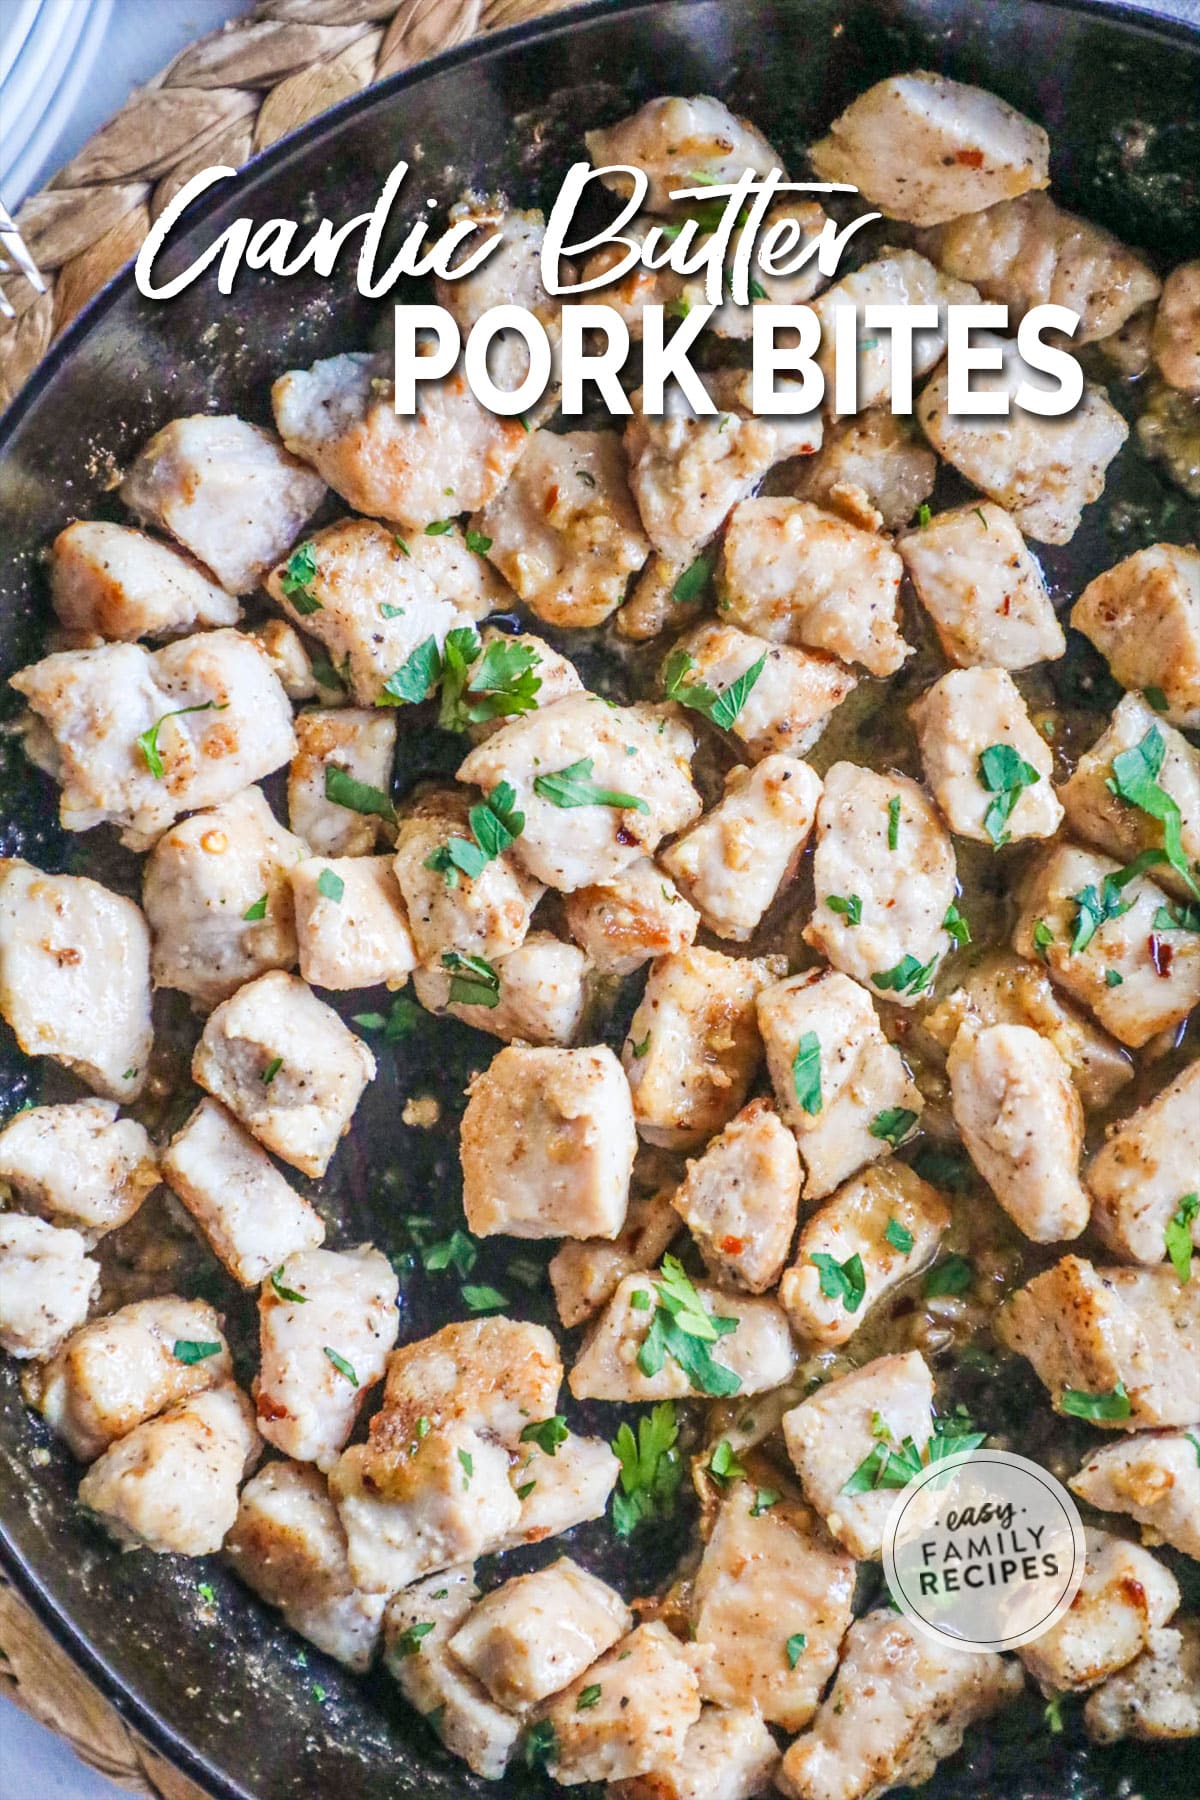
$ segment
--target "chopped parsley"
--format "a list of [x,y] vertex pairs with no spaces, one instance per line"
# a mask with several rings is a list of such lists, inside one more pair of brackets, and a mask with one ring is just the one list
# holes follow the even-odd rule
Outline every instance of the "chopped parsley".
[[352,1022],[366,1030],[382,1031],[386,1042],[397,1042],[412,1035],[421,1019],[423,1009],[406,994],[398,994],[393,998],[388,1015],[375,1012],[352,1016]]
[[1143,689],[1143,696],[1151,708],[1156,712],[1161,714],[1166,713],[1169,709],[1167,698],[1162,688],[1157,686],[1150,686]]
[[901,807],[901,795],[892,795],[887,804],[888,827],[887,832],[887,842],[889,851],[894,851],[898,848]]
[[269,1061],[262,1072],[261,1079],[264,1086],[271,1085],[281,1070],[283,1061],[282,1056],[277,1055]]
[[881,990],[912,994],[919,993],[930,986],[939,960],[936,955],[923,965],[909,952],[897,964],[886,970],[871,974],[871,982]]
[[1044,959],[1046,951],[1054,941],[1054,932],[1044,919],[1040,918],[1035,921],[1032,936],[1034,947],[1039,956]]
[[228,703],[208,702],[173,710],[161,715],[145,731],[138,735],[136,740],[150,774],[160,781],[165,776],[165,766],[158,745],[159,730],[167,720],[191,714],[227,710]]
[[310,539],[304,542],[292,552],[280,577],[280,588],[283,595],[290,600],[295,611],[304,617],[322,609],[322,604],[311,591],[311,586],[317,575],[314,545]]
[[724,1484],[747,1475],[747,1470],[738,1458],[732,1446],[727,1439],[721,1439],[714,1448],[707,1464],[708,1473],[720,1484]]
[[318,874],[317,889],[320,895],[334,903],[340,904],[344,896],[345,880],[330,868],[325,868]]
[[601,1698],[603,1688],[597,1683],[591,1683],[584,1687],[579,1694],[576,1704],[576,1711],[584,1711],[593,1708]]
[[814,1032],[809,1031],[801,1035],[792,1065],[792,1075],[793,1087],[798,1104],[809,1116],[816,1116],[821,1112],[823,1104],[821,1081],[821,1051],[819,1039]]
[[[424,534],[431,536],[443,536],[451,534],[454,528],[454,522],[452,518],[446,518],[429,522],[424,528]],[[446,490],[448,494],[454,490]]]
[[915,1240],[913,1234],[894,1217],[890,1216],[884,1233],[885,1241],[902,1254],[908,1254],[913,1248]]
[[923,1293],[927,1298],[961,1294],[970,1286],[973,1279],[973,1268],[971,1262],[961,1254],[953,1253],[929,1270],[923,1282]]
[[542,681],[535,672],[541,663],[541,657],[531,644],[497,638],[486,647],[467,680],[466,698],[458,697],[466,724],[479,724],[495,718],[520,715],[535,709]]
[[205,1341],[180,1339],[173,1342],[172,1355],[179,1362],[185,1365],[194,1365],[219,1353],[223,1346],[219,1341]]
[[339,1374],[355,1388],[359,1386],[358,1378],[351,1364],[340,1353],[328,1346],[323,1346],[323,1353]]
[[1112,1389],[1105,1392],[1093,1393],[1066,1387],[1061,1393],[1059,1405],[1061,1411],[1071,1416],[1087,1420],[1114,1421],[1130,1418],[1132,1406],[1124,1384],[1118,1381]]
[[392,1650],[401,1659],[412,1657],[420,1652],[422,1641],[435,1629],[434,1621],[416,1621],[396,1635],[392,1643]]
[[447,951],[442,954],[442,963],[451,973],[448,998],[449,1004],[480,1005],[493,1010],[500,1003],[500,976],[494,967],[482,957],[461,954],[455,951]]
[[282,1264],[270,1274],[270,1282],[276,1296],[282,1301],[295,1304],[307,1304],[309,1297],[295,1290],[284,1285],[281,1279],[284,1271],[284,1265]]
[[666,696],[688,709],[695,711],[721,730],[732,730],[765,665],[766,652],[719,693],[704,683],[685,679],[696,666],[694,658],[684,649],[676,649],[668,658],[663,670],[663,685]]
[[931,523],[932,517],[932,510],[928,503],[922,503],[917,510],[917,524],[920,529],[924,529]]
[[635,1060],[642,1060],[648,1052],[651,1039],[651,1033],[648,1029],[643,1038],[638,1042],[629,1039],[632,1055]]
[[755,1498],[750,1510],[750,1517],[758,1517],[772,1508],[783,1497],[780,1491],[767,1488],[757,1488]]
[[468,812],[468,824],[472,835],[470,839],[454,836],[431,852],[424,862],[425,867],[442,874],[447,888],[457,887],[460,873],[477,880],[489,863],[509,848],[524,829],[525,815],[515,808],[516,794],[510,783],[500,782],[485,800],[472,806]]
[[945,914],[942,922],[943,928],[947,931],[955,945],[961,948],[970,944],[972,940],[969,924],[957,904],[952,902]]
[[984,790],[994,796],[985,813],[983,825],[994,847],[999,848],[1010,841],[1009,820],[1023,792],[1041,780],[1040,772],[1022,758],[1010,744],[995,743],[982,750],[978,760],[978,778]]
[[647,1379],[653,1379],[663,1367],[666,1356],[670,1355],[696,1390],[709,1397],[728,1397],[741,1389],[741,1377],[714,1359],[709,1346],[738,1329],[738,1319],[711,1315],[677,1259],[667,1255],[655,1284],[657,1306],[637,1358],[638,1368]]
[[789,1637],[786,1642],[785,1649],[786,1660],[789,1669],[794,1670],[797,1666],[801,1655],[806,1648],[806,1633],[798,1632]]
[[464,1472],[464,1489],[469,1488],[474,1472],[474,1463],[473,1456],[464,1449],[460,1448],[456,1452],[458,1461]]
[[898,1443],[893,1439],[889,1426],[879,1413],[873,1414],[872,1435],[877,1441],[867,1457],[860,1463],[840,1489],[841,1494],[856,1495],[883,1489],[900,1489],[917,1477],[928,1464],[957,1454],[975,1450],[985,1441],[986,1433],[970,1431],[970,1420],[960,1408],[960,1418],[934,1420],[932,1433],[922,1452],[910,1435]]
[[1158,782],[1166,751],[1165,738],[1157,725],[1152,725],[1137,745],[1117,755],[1112,761],[1112,774],[1105,784],[1118,798],[1159,822],[1162,827],[1162,851],[1166,859],[1196,896],[1200,898],[1200,886],[1190,870],[1182,843],[1182,815],[1177,802]]
[[466,548],[473,553],[484,556],[492,549],[493,539],[473,529],[467,529],[465,536]]
[[429,696],[437,682],[441,668],[441,658],[435,637],[430,636],[412,650],[402,665],[386,679],[376,704],[381,705],[418,704]]
[[871,1120],[868,1129],[872,1137],[889,1143],[894,1150],[911,1131],[917,1120],[918,1115],[910,1109],[898,1106],[882,1110]]
[[215,1591],[210,1583],[202,1582],[197,1585],[197,1591],[202,1601],[207,1605],[214,1605],[216,1601]]
[[524,1758],[527,1768],[533,1770],[545,1766],[557,1756],[557,1734],[552,1720],[544,1719],[532,1725],[526,1734],[524,1745]]
[[716,562],[716,550],[700,554],[679,576],[672,587],[672,600],[679,604],[688,604],[698,599],[709,580]]
[[861,1257],[857,1252],[841,1263],[828,1253],[816,1252],[808,1258],[818,1270],[820,1291],[826,1298],[840,1299],[846,1312],[852,1314],[858,1311],[865,1295],[865,1272]]
[[1176,930],[1200,933],[1200,903],[1190,902],[1188,903],[1169,903],[1159,907],[1154,914],[1152,924],[1154,931]]
[[956,1192],[964,1191],[972,1181],[972,1168],[967,1158],[961,1151],[945,1149],[929,1144],[922,1147],[913,1158],[912,1165],[915,1173],[932,1185]]
[[649,804],[638,796],[601,787],[592,782],[593,758],[583,758],[555,773],[536,777],[533,784],[536,795],[560,808],[571,809],[594,805],[600,805],[649,814]]
[[613,1526],[619,1538],[626,1538],[645,1520],[669,1516],[673,1510],[684,1473],[678,1446],[678,1428],[675,1405],[665,1400],[638,1421],[636,1437],[629,1423],[622,1423],[612,1445],[621,1468],[612,1503]]
[[557,1448],[569,1438],[570,1434],[565,1417],[561,1415],[555,1415],[544,1420],[526,1425],[521,1431],[519,1441],[536,1443],[543,1452],[552,1457],[556,1454]]
[[447,1239],[421,1246],[420,1253],[422,1265],[427,1272],[441,1272],[451,1268],[464,1277],[474,1268],[478,1255],[478,1249],[472,1237],[460,1229],[455,1229]]
[[1177,1207],[1164,1229],[1164,1242],[1168,1257],[1181,1283],[1189,1283],[1193,1251],[1191,1228],[1200,1210],[1200,1195],[1196,1192],[1190,1192],[1181,1198]]
[[509,1305],[508,1298],[494,1287],[486,1284],[478,1285],[468,1284],[461,1287],[461,1295],[464,1303],[470,1312],[477,1314],[501,1311]]
[[327,799],[350,810],[369,816],[377,816],[392,824],[396,821],[395,809],[388,795],[381,790],[352,776],[345,770],[332,763],[324,768],[324,792]]
[[856,927],[861,923],[863,903],[860,896],[853,894],[848,896],[830,895],[825,896],[825,904],[828,909],[838,915],[844,917],[848,926]]
[[268,895],[265,893],[257,900],[243,913],[242,917],[245,922],[259,922],[265,919],[268,905]]

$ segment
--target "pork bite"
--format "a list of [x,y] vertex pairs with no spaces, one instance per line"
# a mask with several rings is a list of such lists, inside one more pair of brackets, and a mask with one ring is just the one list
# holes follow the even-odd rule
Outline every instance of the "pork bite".
[[879,406],[828,422],[821,450],[797,465],[789,491],[823,509],[842,513],[856,523],[876,530],[897,531],[908,523],[933,493],[938,460],[906,418],[893,414],[888,408]]
[[901,635],[898,601],[902,564],[887,541],[807,502],[785,497],[745,499],[733,513],[724,539],[720,579],[724,613],[733,624],[768,641],[827,652],[880,676],[893,674],[912,651]]
[[891,1609],[874,1611],[850,1625],[834,1685],[818,1710],[811,1730],[790,1745],[776,1783],[788,1800],[871,1800],[892,1788],[923,1784],[940,1763],[958,1751],[968,1728],[1016,1701],[1025,1688],[1020,1665],[997,1654],[961,1652],[928,1637]]
[[0,1348],[17,1359],[42,1358],[52,1355],[67,1336],[85,1321],[92,1299],[99,1287],[100,1266],[88,1256],[89,1243],[79,1232],[18,1213],[0,1213]]
[[319,361],[308,370],[292,370],[273,383],[272,402],[277,427],[288,449],[312,465],[353,511],[419,530],[446,517],[448,496],[455,512],[475,511],[500,491],[528,445],[530,436],[519,420],[492,414],[474,397],[461,367],[439,383],[418,383],[417,410],[409,416],[396,413],[391,355],[352,352]]
[[[649,182],[644,204],[653,212],[670,214],[673,189],[734,182],[747,168],[764,177],[783,160],[751,122],[731,112],[720,100],[706,94],[689,97],[674,96],[655,98],[625,118],[584,134],[588,152],[595,168],[631,163],[646,172]],[[619,168],[603,176],[604,184],[623,196],[634,191],[629,175]]]
[[54,1223],[73,1227],[96,1238],[128,1222],[159,1181],[157,1155],[143,1126],[133,1119],[120,1119],[114,1101],[90,1099],[67,1104],[35,1107],[17,1113],[0,1132],[0,1181],[8,1182],[23,1205]]
[[1052,786],[1053,755],[1030,719],[1025,702],[1010,675],[1002,668],[957,669],[940,678],[910,710],[920,744],[925,780],[953,833],[997,846],[1014,840],[1053,837],[1064,813]]
[[534,909],[545,888],[507,851],[489,858],[477,873],[469,873],[452,862],[451,844],[476,842],[470,822],[471,798],[459,789],[435,789],[421,796],[399,822],[393,868],[406,908],[410,930],[420,964],[430,968],[455,967],[442,959],[478,957],[493,964],[519,948],[526,936]]
[[758,998],[758,1019],[778,1108],[797,1138],[805,1172],[805,1197],[810,1200],[831,1193],[848,1175],[889,1152],[915,1124],[925,1104],[897,1049],[886,1039],[870,997],[857,983],[834,971],[808,971],[767,987]]
[[143,866],[142,899],[152,935],[151,969],[155,985],[187,993],[197,1008],[208,1011],[247,981],[271,969],[287,969],[296,965],[297,943],[289,874],[308,854],[308,845],[277,822],[260,787],[250,787],[221,805],[179,821],[160,837]]
[[627,707],[608,706],[593,696],[580,694],[514,720],[470,753],[458,771],[458,779],[491,792],[501,781],[511,784],[525,825],[511,852],[531,877],[566,892],[611,880],[630,864],[655,851],[662,838],[689,825],[703,807],[691,780],[689,764],[695,740],[681,723],[669,730],[665,719]]
[[729,689],[754,666],[761,663],[761,670],[727,730],[755,763],[773,754],[800,756],[817,742],[829,717],[857,685],[857,676],[833,656],[768,642],[731,626],[709,623],[687,637],[679,645],[692,660],[683,684],[698,683],[720,694]]
[[[1150,1265],[1161,1263],[1176,1235],[1182,1236],[1185,1261],[1190,1209],[1190,1240],[1200,1250],[1200,1218],[1186,1205],[1186,1196],[1195,1190],[1200,1164],[1200,1064],[1193,1064],[1140,1109],[1110,1126],[1106,1140],[1085,1171],[1086,1186],[1094,1204],[1092,1223],[1103,1244],[1120,1259]],[[1181,1223],[1172,1225],[1178,1211]]]
[[502,492],[471,519],[472,530],[490,542],[486,555],[539,620],[576,629],[600,624],[622,602],[628,576],[642,567],[650,548],[628,485],[621,439],[613,432],[575,431],[559,434],[538,430]]
[[1086,1417],[1097,1427],[1124,1429],[1188,1425],[1200,1415],[1200,1286],[1180,1284],[1172,1269],[1096,1268],[1085,1260],[1070,1254],[1015,1292],[997,1315],[996,1333],[1007,1347],[1029,1359],[1060,1413]]
[[1164,702],[1163,715],[1170,723],[1190,729],[1200,725],[1200,549],[1163,543],[1139,550],[1091,580],[1072,608],[1071,621],[1105,657],[1116,680],[1125,688],[1160,693]]
[[163,1156],[163,1177],[190,1214],[213,1251],[233,1279],[246,1287],[257,1286],[293,1252],[319,1246],[325,1237],[325,1224],[312,1205],[289,1185],[259,1145],[222,1106],[204,1098],[172,1140]]
[[236,1520],[225,1540],[224,1553],[238,1575],[265,1603],[279,1609],[287,1626],[355,1672],[365,1672],[373,1660],[380,1637],[386,1596],[362,1594],[353,1586],[348,1567],[345,1535],[323,1477],[313,1466],[273,1461],[256,1474],[242,1490]]
[[416,964],[416,951],[391,856],[351,856],[338,859],[312,858],[295,865],[290,872],[301,975],[305,981],[328,990],[344,991],[383,984],[393,990],[403,986]]
[[1040,568],[1012,517],[1003,507],[986,502],[937,512],[930,521],[900,538],[897,547],[921,604],[930,616],[946,659],[962,669],[980,665],[1017,671],[1064,655],[1066,639],[1052,606]]
[[124,1103],[135,1099],[144,1087],[153,1037],[150,1009],[150,937],[143,914],[134,902],[85,877],[46,874],[14,858],[0,861],[0,1009],[26,1055],[53,1057],[101,1095]]
[[1200,394],[1200,261],[1192,261],[1177,266],[1165,280],[1154,318],[1151,346],[1155,363],[1164,380],[1172,387],[1186,394]]
[[950,1209],[941,1195],[905,1165],[893,1159],[847,1181],[806,1220],[798,1238],[794,1260],[781,1279],[778,1296],[798,1337],[829,1347],[848,1342],[873,1307],[904,1280],[931,1262],[951,1221]]
[[1128,426],[1100,388],[1085,382],[1082,399],[1070,413],[1049,418],[1017,407],[1014,396],[1024,381],[1039,389],[1047,380],[1024,363],[1013,342],[979,333],[974,347],[996,350],[1002,359],[999,369],[976,372],[973,385],[978,392],[1004,396],[1008,406],[1008,417],[949,413],[946,370],[936,373],[919,395],[916,406],[917,421],[938,453],[994,502],[1010,511],[1017,529],[1043,544],[1069,543],[1078,528],[1084,506],[1101,497],[1107,468],[1128,436]]
[[236,625],[240,613],[236,598],[214,582],[196,562],[161,541],[126,526],[95,520],[74,522],[57,536],[51,548],[49,572],[52,605],[60,623],[69,631],[121,641],[174,636],[204,628]]
[[781,1757],[772,1735],[756,1708],[732,1709],[705,1705],[696,1723],[687,1732],[681,1754],[672,1753],[642,1775],[613,1785],[613,1800],[748,1800],[769,1792]]
[[1182,1431],[1135,1434],[1123,1441],[1104,1445],[1090,1453],[1068,1485],[1076,1494],[1100,1511],[1126,1513],[1142,1525],[1144,1542],[1153,1545],[1166,1543],[1194,1558],[1200,1557],[1200,1474],[1194,1436]]
[[723,1284],[761,1294],[774,1286],[784,1266],[795,1230],[801,1182],[800,1164],[795,1138],[765,1100],[754,1100],[744,1108],[687,1168],[685,1178],[672,1197],[672,1205],[693,1236],[712,1278]]
[[730,1707],[756,1706],[765,1720],[793,1733],[806,1725],[817,1708],[821,1691],[836,1665],[839,1644],[851,1619],[855,1572],[854,1559],[829,1539],[814,1515],[787,1495],[768,1508],[758,1506],[753,1488],[740,1480],[723,1498],[693,1586],[691,1620],[695,1642],[708,1654],[701,1676],[703,1698]]
[[803,936],[839,970],[902,1007],[917,1005],[933,981],[939,961],[951,947],[944,921],[958,894],[955,856],[948,833],[920,786],[904,776],[880,773],[841,761],[828,769],[818,812],[813,874],[817,905]]
[[521,1720],[493,1702],[480,1682],[449,1652],[449,1642],[469,1615],[479,1596],[472,1565],[447,1570],[392,1596],[385,1615],[385,1664],[409,1704],[432,1724],[444,1746],[484,1779],[499,1780],[518,1744]]
[[[558,1782],[569,1787],[590,1781],[621,1781],[645,1772],[661,1761],[675,1761],[701,1711],[698,1677],[701,1653],[695,1646],[682,1644],[658,1621],[638,1626],[582,1674],[541,1712],[552,1748],[547,1760],[548,1773]],[[595,1702],[581,1705],[584,1694],[599,1689]]]
[[946,354],[947,307],[978,304],[979,292],[966,282],[944,275],[932,262],[911,248],[887,248],[878,256],[835,282],[813,304],[812,309],[821,323],[822,337],[817,360],[824,376],[827,401],[832,407],[837,363],[835,347],[839,313],[851,311],[859,323],[856,369],[858,409],[870,409],[891,401],[894,389],[892,333],[885,331],[872,338],[862,334],[867,306],[934,307],[938,323],[913,332],[911,339],[911,376],[918,379],[933,370]]
[[630,1198],[624,1226],[615,1239],[567,1239],[547,1266],[560,1321],[568,1330],[596,1314],[610,1300],[624,1276],[656,1266],[680,1230],[680,1218],[667,1191]]
[[290,700],[295,703],[316,698],[320,694],[326,696],[330,704],[336,704],[346,696],[340,679],[324,657],[311,655],[300,634],[283,618],[269,618],[250,629],[248,634],[260,645]]
[[386,1257],[367,1244],[345,1252],[308,1248],[288,1255],[264,1285],[259,1299],[261,1364],[254,1391],[260,1431],[272,1444],[289,1456],[327,1471],[335,1462],[372,1387],[381,1379],[399,1328],[396,1307],[399,1280]]
[[851,184],[890,218],[917,225],[935,225],[1049,185],[1049,140],[1044,130],[988,91],[920,70],[879,81],[856,98],[808,153],[821,179]]
[[672,880],[648,856],[631,863],[609,881],[578,889],[564,897],[565,914],[569,931],[601,974],[627,976],[652,959],[685,949],[693,943],[700,921],[699,913],[681,894]]
[[520,1504],[517,1522],[501,1541],[500,1550],[540,1542],[573,1529],[577,1525],[604,1517],[621,1465],[605,1439],[572,1434],[548,1454],[535,1443],[523,1444],[509,1475]]
[[1185,1019],[1200,998],[1200,938],[1175,928],[1166,893],[1145,875],[1127,878],[1117,862],[1086,849],[1062,844],[1048,851],[1029,874],[1019,893],[1021,908],[1012,944],[1020,955],[1042,958],[1052,980],[1089,1008],[1103,1027],[1134,1050]]
[[953,1115],[969,1155],[1001,1205],[1028,1239],[1045,1244],[1079,1236],[1088,1223],[1091,1204],[1078,1176],[1084,1129],[1083,1109],[1068,1068],[1052,1043],[1024,1025],[1000,1024],[978,1030],[965,1025],[956,1038],[948,1059]]
[[605,1045],[571,1049],[514,1047],[501,1050],[486,1071],[472,1082],[461,1132],[464,1207],[470,1229],[482,1237],[499,1233],[520,1237],[616,1237],[625,1222],[629,1183],[637,1142],[628,1082],[615,1055]]
[[496,1704],[520,1715],[563,1689],[631,1630],[634,1618],[617,1592],[566,1556],[544,1569],[508,1580],[476,1605],[450,1640],[451,1654],[482,1683]]
[[558,1347],[547,1327],[499,1316],[454,1323],[423,1339],[401,1345],[390,1357],[383,1411],[372,1421],[371,1450],[382,1462],[429,1435],[420,1423],[438,1427],[461,1422],[516,1449],[526,1425],[554,1415],[563,1372]]
[[217,805],[286,763],[295,749],[291,705],[257,641],[234,630],[222,629],[179,639],[152,653],[134,644],[105,645],[92,650],[55,652],[11,678],[54,741],[55,777],[61,785],[60,818],[66,830],[82,831],[106,822],[118,827],[128,848],[143,850],[182,813]]
[[759,993],[771,981],[773,969],[767,961],[729,958],[715,951],[694,946],[655,960],[621,1052],[631,1090],[638,1135],[648,1143],[685,1150],[701,1144],[726,1124],[743,1105],[763,1051],[754,1004]]
[[705,925],[717,936],[740,943],[752,937],[768,909],[793,880],[813,826],[822,784],[812,767],[797,759],[780,755],[768,757],[752,768],[736,767],[726,776],[724,796],[717,806],[662,854],[663,865],[699,910]]
[[232,1380],[232,1366],[219,1315],[205,1302],[165,1295],[133,1303],[83,1326],[71,1336],[37,1378],[30,1399],[80,1460],[91,1461],[112,1443],[174,1403]]
[[192,415],[172,421],[145,444],[121,484],[119,496],[140,521],[166,531],[213,572],[221,586],[232,596],[250,593],[293,541],[325,495],[325,482],[287,452],[272,434],[233,416]]
[[211,1014],[193,1056],[192,1073],[196,1082],[224,1104],[265,1147],[310,1176],[323,1176],[341,1138],[345,1135],[362,1092],[375,1073],[375,1060],[363,1042],[298,978],[274,970],[245,985]]
[[1147,1742],[1200,1736],[1200,1621],[1191,1618],[1179,1620],[1179,1628],[1161,1628],[1147,1633],[1147,1649],[1090,1693],[1082,1713],[1088,1738],[1105,1745],[1125,1738]]
[[[1178,731],[1161,721],[1141,695],[1130,693],[1120,701],[1106,730],[1080,759],[1059,795],[1072,831],[1127,864],[1144,851],[1162,848],[1163,823],[1115,791],[1132,769],[1135,778],[1155,770],[1151,780],[1179,809],[1179,841],[1184,860],[1193,867],[1200,862],[1200,752]],[[1182,872],[1164,859],[1154,870],[1154,880],[1186,901],[1193,893]]]
[[[312,854],[332,857],[372,854],[387,831],[387,804],[369,812],[349,805],[345,800],[358,794],[339,779],[343,774],[385,800],[390,792],[397,733],[397,719],[387,711],[349,708],[334,710],[307,709],[295,715],[296,751],[288,773],[288,812],[293,830],[302,837]],[[332,770],[334,792],[344,796],[338,800],[330,794]]]
[[1150,1630],[1164,1626],[1180,1604],[1178,1584],[1165,1566],[1143,1549],[1104,1531],[1085,1529],[1087,1549],[1083,1582],[1066,1615],[1033,1641],[1019,1647],[1017,1653],[1024,1667],[1044,1688],[1070,1692],[1085,1691],[1131,1662],[1147,1645]]
[[237,1516],[239,1487],[262,1453],[252,1408],[240,1390],[229,1384],[192,1396],[140,1425],[107,1450],[90,1468],[79,1486],[79,1503],[93,1513],[124,1548],[146,1548],[160,1554],[203,1556],[217,1552]]
[[[537,1046],[570,1046],[579,1034],[588,1001],[589,958],[584,951],[545,932],[535,931],[516,949],[492,965],[499,987],[492,993],[487,985],[444,968],[417,968],[413,974],[414,990],[422,1006],[439,1015],[449,1015],[508,1042],[518,1041]],[[451,999],[453,993],[469,997]]]
[[786,1413],[782,1422],[788,1452],[808,1502],[818,1511],[830,1533],[857,1559],[876,1559],[881,1556],[884,1530],[895,1500],[895,1488],[868,1486],[860,1492],[852,1478],[864,1463],[880,1460],[880,1446],[890,1449],[910,1444],[923,1453],[933,1433],[933,1378],[920,1352],[880,1357],[819,1387],[813,1395]]

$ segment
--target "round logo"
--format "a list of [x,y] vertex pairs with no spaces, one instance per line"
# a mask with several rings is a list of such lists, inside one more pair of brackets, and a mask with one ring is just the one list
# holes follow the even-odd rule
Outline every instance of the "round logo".
[[1068,1491],[1042,1467],[1026,1458],[1002,1451],[981,1449],[935,1461],[901,1491],[888,1519],[883,1546],[884,1569],[894,1601],[915,1626],[937,1641],[974,1653],[1012,1650],[1041,1636],[1061,1619],[1077,1593],[1084,1574],[1085,1543],[1081,1517]]

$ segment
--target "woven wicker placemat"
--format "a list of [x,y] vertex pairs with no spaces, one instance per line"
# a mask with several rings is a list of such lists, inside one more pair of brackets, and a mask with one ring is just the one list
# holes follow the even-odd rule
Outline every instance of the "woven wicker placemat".
[[[18,316],[0,326],[0,408],[8,404],[58,335],[89,298],[136,253],[152,221],[191,174],[213,163],[236,165],[357,91],[475,35],[561,10],[572,0],[339,0],[261,0],[254,13],[193,44],[127,102],[120,112],[17,215],[18,226],[49,287],[40,298],[23,280],[8,276],[2,283]],[[202,1791],[138,1740],[7,1584],[0,1579],[0,1690],[65,1738],[84,1761],[130,1791],[172,1800],[203,1800]]]

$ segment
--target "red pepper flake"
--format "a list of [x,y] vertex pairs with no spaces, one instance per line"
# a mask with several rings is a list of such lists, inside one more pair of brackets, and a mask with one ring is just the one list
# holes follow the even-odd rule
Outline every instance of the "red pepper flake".
[[720,1241],[720,1248],[724,1254],[739,1255],[744,1251],[745,1241],[741,1236],[727,1235]]
[[1169,979],[1175,954],[1174,946],[1156,934],[1148,937],[1147,946],[1156,973],[1160,978]]
[[618,826],[615,834],[616,842],[624,847],[635,847],[640,841],[623,824]]
[[984,163],[984,154],[982,149],[963,149],[956,152],[955,160],[961,165],[975,169],[981,168]]
[[559,489],[556,483],[550,487],[546,494],[543,508],[544,512],[547,516],[553,511],[559,500]]

